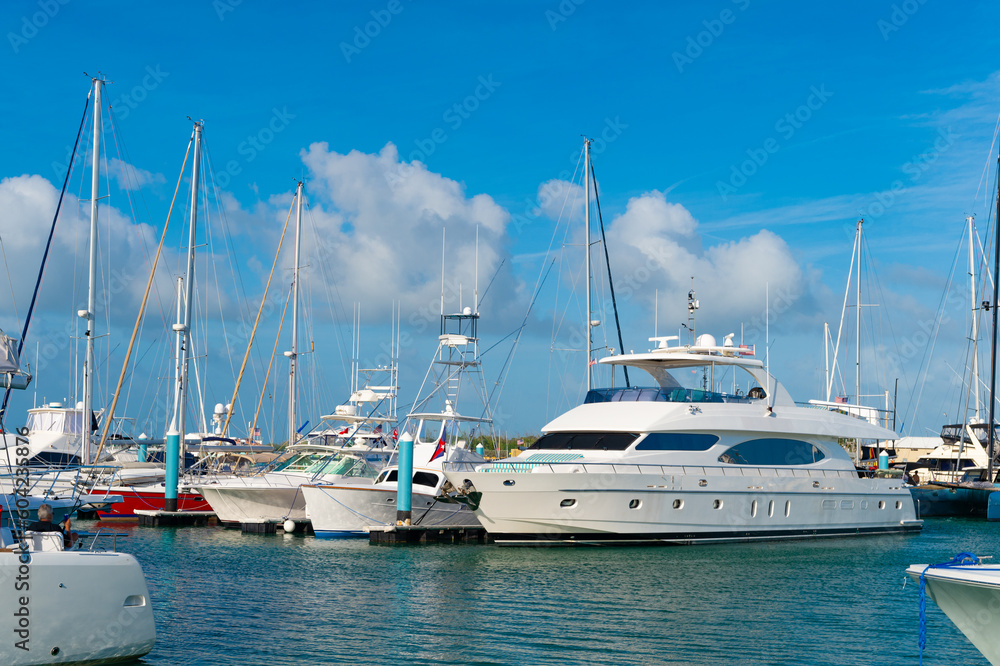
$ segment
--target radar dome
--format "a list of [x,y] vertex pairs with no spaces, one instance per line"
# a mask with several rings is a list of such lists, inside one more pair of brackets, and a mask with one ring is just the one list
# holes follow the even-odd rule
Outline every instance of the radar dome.
[[705,348],[717,346],[716,339],[710,334],[702,334],[697,337],[695,344],[696,347],[705,347]]

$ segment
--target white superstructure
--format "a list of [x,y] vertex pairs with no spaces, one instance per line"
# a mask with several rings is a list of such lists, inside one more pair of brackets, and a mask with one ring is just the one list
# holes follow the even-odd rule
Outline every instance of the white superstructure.
[[797,404],[747,348],[733,346],[730,335],[720,347],[711,336],[700,336],[694,345],[668,345],[674,338],[653,338],[658,347],[650,352],[607,357],[601,363],[643,369],[656,379],[658,387],[589,390],[585,403],[560,416],[543,428],[544,435],[520,456],[476,466],[446,464],[445,471],[453,486],[468,488],[465,498],[497,543],[687,543],[849,535],[920,530],[910,493],[899,480],[861,477],[841,443],[849,439],[891,440],[896,434],[860,418]]

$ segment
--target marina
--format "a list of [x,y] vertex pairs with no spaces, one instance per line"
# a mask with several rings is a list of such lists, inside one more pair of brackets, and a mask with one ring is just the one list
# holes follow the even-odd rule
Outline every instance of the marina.
[[[921,534],[832,539],[823,541],[712,545],[693,548],[502,548],[491,545],[423,545],[414,548],[376,547],[363,540],[326,540],[300,536],[250,535],[222,527],[153,529],[115,524],[115,529],[129,534],[122,545],[143,562],[159,630],[156,647],[141,663],[183,666],[199,664],[402,663],[520,663],[575,664],[603,663],[750,664],[916,664],[918,659],[918,584],[903,581],[911,563],[946,561],[956,548],[985,554],[996,551],[995,525],[967,518],[928,518]],[[944,615],[928,602],[926,664],[987,664],[985,660]]]
[[1000,4],[985,3],[706,3],[478,2],[458,6],[397,0],[295,3],[285,11],[261,2],[142,3],[17,0],[0,9],[8,78],[0,175],[0,666],[355,664],[1000,665],[1000,293],[1000,76],[994,51]]

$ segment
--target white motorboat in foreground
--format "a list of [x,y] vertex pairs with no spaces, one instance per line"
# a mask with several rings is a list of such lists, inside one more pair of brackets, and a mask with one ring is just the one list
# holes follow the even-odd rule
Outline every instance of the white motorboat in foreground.
[[57,532],[26,533],[23,541],[14,539],[11,529],[0,529],[0,579],[8,586],[8,592],[0,596],[0,629],[9,638],[0,643],[0,662],[12,666],[44,664],[91,664],[130,661],[148,654],[154,648],[156,633],[149,593],[141,566],[130,554],[92,550],[63,550],[63,535]]
[[[486,529],[499,544],[550,543],[556,544],[657,543],[682,544],[905,532],[920,530],[910,493],[899,480],[861,477],[839,439],[895,440],[895,433],[862,419],[797,404],[748,349],[733,346],[731,335],[719,347],[711,335],[700,335],[693,345],[668,346],[677,337],[651,338],[658,346],[650,352],[606,357],[600,363],[642,369],[657,379],[658,387],[589,390],[584,403],[544,426],[544,435],[519,456],[476,466],[447,464],[444,471],[455,488],[473,486],[465,496]],[[748,378],[753,385],[746,394],[721,392],[721,386],[744,386]],[[690,377],[700,388],[681,386]]]
[[992,665],[1000,666],[1000,615],[996,614],[1000,606],[1000,564],[985,564],[969,553],[962,553],[950,562],[940,565],[915,564],[907,568],[906,573],[915,581],[922,582],[927,594],[953,622]]

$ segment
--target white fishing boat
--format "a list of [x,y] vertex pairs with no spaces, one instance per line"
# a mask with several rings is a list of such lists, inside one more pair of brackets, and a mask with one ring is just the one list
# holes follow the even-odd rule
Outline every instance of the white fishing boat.
[[[465,503],[441,501],[447,480],[443,472],[443,463],[474,464],[484,461],[480,455],[467,449],[466,441],[449,435],[449,428],[456,433],[466,419],[459,415],[432,414],[422,417],[414,443],[411,507],[413,525],[428,527],[435,526],[460,526],[479,527],[479,521]],[[382,470],[373,484],[349,483],[325,484],[310,484],[302,486],[308,514],[316,536],[322,538],[364,536],[371,527],[396,525],[397,509],[398,466],[394,464]]]
[[1000,666],[1000,615],[996,614],[1000,606],[1000,564],[987,564],[970,554],[963,554],[943,565],[914,564],[907,568],[906,573],[914,580],[921,583],[926,593],[992,665]]
[[[478,350],[477,326],[479,314],[469,306],[458,314],[444,315],[442,298],[441,332],[436,352],[406,423],[414,425],[411,509],[413,526],[479,526],[478,520],[466,504],[441,500],[447,481],[442,469],[445,463],[471,465],[485,461],[480,454],[469,450],[468,443],[484,428],[492,428],[492,418]],[[309,484],[302,487],[308,516],[317,537],[363,536],[372,528],[397,524],[398,465],[390,465],[381,472],[373,485],[349,484]],[[478,412],[473,415],[463,415],[455,409],[460,395],[470,394]],[[425,411],[433,401],[439,401],[439,412]]]

